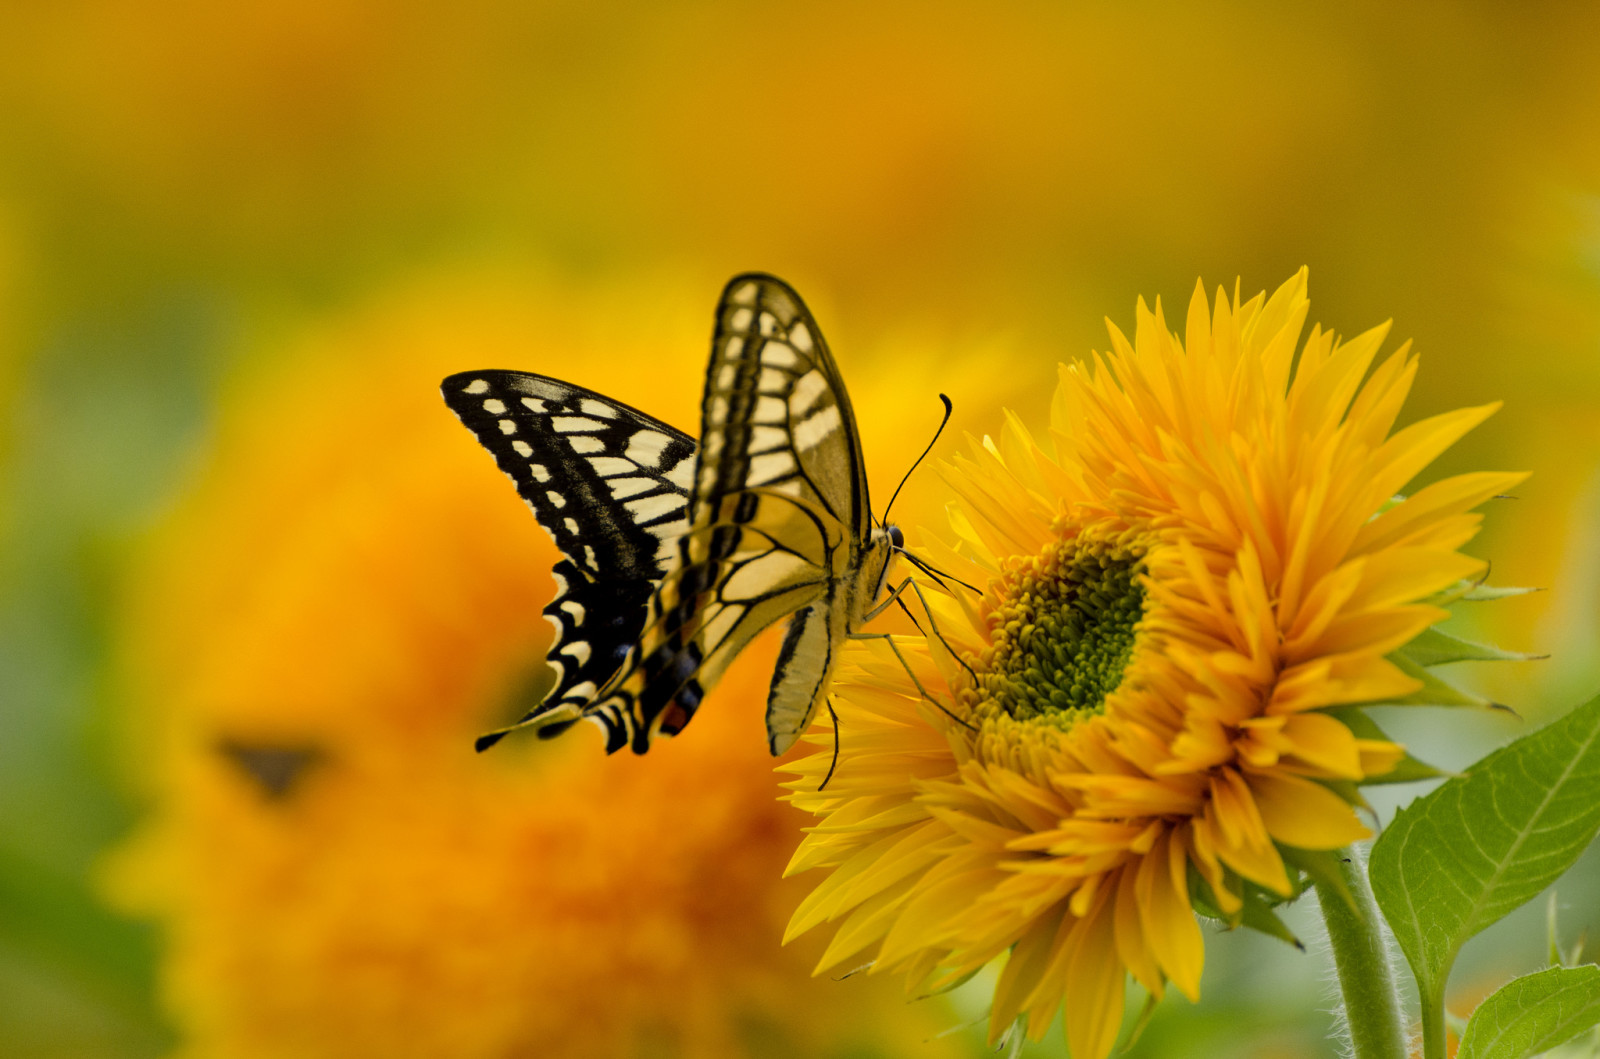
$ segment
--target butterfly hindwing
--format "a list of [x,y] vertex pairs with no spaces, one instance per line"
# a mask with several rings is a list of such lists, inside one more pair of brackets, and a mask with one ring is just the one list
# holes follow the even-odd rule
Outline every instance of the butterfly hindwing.
[[647,602],[673,554],[676,539],[686,527],[695,442],[685,434],[629,406],[559,380],[511,371],[476,371],[450,376],[441,386],[446,402],[497,460],[565,557],[552,571],[558,590],[543,612],[556,631],[547,659],[558,675],[554,690],[521,723],[542,717],[553,734],[563,720],[576,720],[627,657],[644,624]]

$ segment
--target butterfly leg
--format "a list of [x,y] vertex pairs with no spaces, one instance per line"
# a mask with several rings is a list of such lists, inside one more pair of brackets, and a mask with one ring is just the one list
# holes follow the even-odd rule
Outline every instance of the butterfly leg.
[[824,699],[833,723],[834,741],[833,755],[829,770],[824,779],[817,789],[817,794],[821,792],[831,780],[838,763],[840,747],[840,733],[838,716],[832,704],[831,695]]
[[882,601],[867,611],[862,620],[863,624],[871,621],[885,611],[892,605],[899,601],[901,595],[907,587],[913,585],[913,579],[908,577],[892,589],[888,596]]
[[908,578],[912,588],[921,603],[933,633],[955,661],[963,667],[971,677],[975,686],[979,683],[976,672],[951,646],[938,627],[936,620],[920,585]]
[[924,688],[919,679],[901,652],[892,635],[887,633],[877,633],[871,634],[858,632],[849,634],[850,639],[859,641],[880,640],[886,642],[920,694],[922,698],[931,703],[953,720],[970,730],[977,731],[975,727],[952,711]]
[[[976,685],[978,677],[972,667],[956,653],[939,629],[920,585],[912,577],[907,577],[880,603],[866,613],[863,622],[870,621],[886,610],[890,605],[897,604],[906,609],[901,597],[907,586],[912,589],[921,603],[933,633],[951,655],[971,676]],[[908,609],[907,614],[920,631],[920,625]]]

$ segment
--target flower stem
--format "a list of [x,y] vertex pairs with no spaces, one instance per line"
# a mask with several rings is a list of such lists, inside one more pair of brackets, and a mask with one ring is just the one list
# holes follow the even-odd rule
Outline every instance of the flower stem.
[[1392,965],[1374,899],[1366,876],[1364,856],[1356,847],[1349,847],[1338,853],[1339,873],[1345,892],[1327,882],[1319,882],[1316,888],[1336,966],[1354,1059],[1407,1059],[1405,1026]]

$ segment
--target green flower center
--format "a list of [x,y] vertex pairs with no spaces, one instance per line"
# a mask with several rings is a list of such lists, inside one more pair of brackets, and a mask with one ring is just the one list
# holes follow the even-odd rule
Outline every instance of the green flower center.
[[1007,573],[1001,601],[989,617],[992,642],[978,665],[979,687],[978,717],[987,719],[1002,713],[1016,720],[1069,730],[1082,716],[1103,711],[1106,696],[1119,686],[1134,648],[1138,626],[1146,604],[1140,577],[1145,549],[1140,542],[1087,541],[1075,538],[1054,542],[1039,556],[1028,558]]

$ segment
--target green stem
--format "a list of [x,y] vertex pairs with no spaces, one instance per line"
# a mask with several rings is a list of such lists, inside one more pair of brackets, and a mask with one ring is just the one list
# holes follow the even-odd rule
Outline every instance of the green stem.
[[[1354,1059],[1407,1059],[1405,1025],[1391,961],[1366,873],[1363,853],[1353,846],[1338,853],[1339,873],[1345,890],[1320,882],[1316,888],[1335,962]],[[1436,1055],[1442,1059],[1443,1052],[1428,1052],[1429,1059]]]
[[1424,1059],[1445,1059],[1447,1054],[1446,1031],[1446,1019],[1442,996],[1437,995],[1440,990],[1425,990],[1421,1000],[1421,1021],[1423,1036],[1423,1051]]

